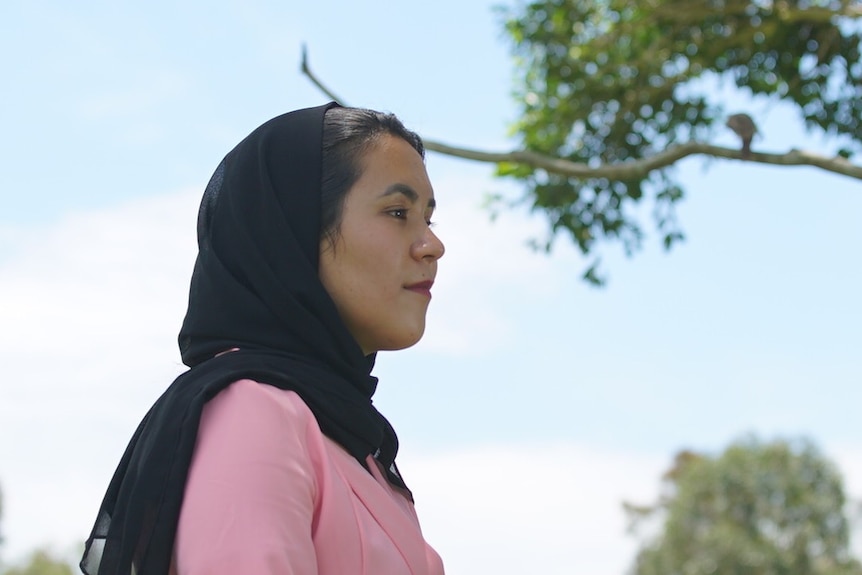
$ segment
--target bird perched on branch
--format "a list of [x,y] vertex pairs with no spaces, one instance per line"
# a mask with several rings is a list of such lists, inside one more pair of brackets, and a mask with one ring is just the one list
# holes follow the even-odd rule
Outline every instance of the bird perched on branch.
[[749,158],[751,153],[751,142],[754,136],[758,131],[753,119],[748,114],[742,113],[736,113],[727,118],[726,125],[742,139],[741,157],[745,159]]

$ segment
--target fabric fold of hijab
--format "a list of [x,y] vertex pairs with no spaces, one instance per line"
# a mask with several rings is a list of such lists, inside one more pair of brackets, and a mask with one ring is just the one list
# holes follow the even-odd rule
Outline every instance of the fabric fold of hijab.
[[182,359],[191,369],[178,377],[147,413],[132,438],[109,485],[80,565],[87,575],[169,573],[176,527],[204,403],[235,381],[247,378],[298,393],[314,414],[324,434],[338,443],[364,466],[369,455],[376,456],[394,484],[405,489],[394,462],[399,446],[393,428],[371,403],[377,380],[370,374],[375,356],[365,356],[340,319],[336,307],[318,279],[323,120],[325,112],[337,103],[287,113],[263,124],[233,149],[218,166],[205,191],[198,218],[199,251],[192,276],[188,310],[179,337]]

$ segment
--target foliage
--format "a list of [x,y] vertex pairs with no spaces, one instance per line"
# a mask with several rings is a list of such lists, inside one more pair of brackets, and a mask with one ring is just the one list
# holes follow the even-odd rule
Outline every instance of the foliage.
[[[862,142],[862,64],[859,60],[861,32],[848,24],[862,16],[858,0],[539,0],[501,10],[518,68],[515,96],[521,116],[513,128],[526,151],[592,166],[620,164],[651,156],[677,143],[708,140],[727,113],[705,88],[708,81],[730,80],[746,94],[795,105],[806,127],[839,137],[857,149]],[[684,237],[674,215],[674,206],[685,194],[669,165],[640,176],[574,178],[524,163],[498,163],[498,174],[523,182],[526,192],[522,200],[547,217],[551,228],[546,250],[559,232],[568,235],[585,255],[594,253],[598,240],[620,241],[629,255],[639,248],[644,234],[641,223],[629,212],[646,197],[651,198],[657,229],[667,249]],[[593,266],[586,274],[595,284],[603,281]],[[840,152],[846,157],[853,155],[850,147]]]
[[[3,569],[0,563],[0,575],[73,575],[73,570],[69,564],[61,560],[54,557],[48,552],[44,550],[37,550],[30,555],[27,565],[20,567],[15,567],[8,569]],[[0,518],[2,518],[2,491],[0,491]],[[0,538],[0,544],[2,544],[2,538]]]
[[862,566],[849,555],[849,530],[842,479],[833,465],[810,443],[791,443],[780,441],[766,444],[750,439],[733,445],[717,458],[686,451],[677,456],[674,466],[664,477],[665,492],[656,504],[646,507],[626,506],[634,533],[643,528],[645,520],[658,519],[663,524],[659,533],[644,540],[632,572],[637,575],[695,575],[717,573],[748,575],[862,575]]
[[73,575],[72,567],[67,563],[59,559],[54,557],[49,553],[43,550],[37,550],[31,554],[29,561],[25,566],[12,568],[3,572],[3,575]]

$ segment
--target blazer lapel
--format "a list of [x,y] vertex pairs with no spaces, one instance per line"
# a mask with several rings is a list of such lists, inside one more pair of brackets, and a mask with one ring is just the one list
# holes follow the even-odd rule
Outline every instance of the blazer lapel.
[[417,520],[407,499],[388,484],[376,461],[369,457],[368,464],[375,466],[373,475],[365,469],[352,457],[341,449],[337,449],[334,455],[338,458],[336,465],[346,482],[357,498],[374,518],[391,539],[402,555],[413,573],[425,573],[427,569],[425,542]]

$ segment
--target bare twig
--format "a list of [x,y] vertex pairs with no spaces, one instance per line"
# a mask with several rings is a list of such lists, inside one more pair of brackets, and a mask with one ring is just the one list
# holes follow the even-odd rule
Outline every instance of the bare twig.
[[[507,152],[489,152],[453,146],[429,139],[422,138],[426,149],[446,155],[469,160],[492,163],[512,163],[525,165],[551,173],[580,179],[605,178],[612,180],[623,180],[644,178],[652,171],[669,166],[686,157],[694,155],[704,155],[720,158],[742,160],[739,148],[732,149],[699,142],[690,142],[672,147],[641,159],[594,166],[523,150]],[[745,161],[774,165],[795,166],[811,166],[830,172],[862,180],[862,167],[840,156],[828,157],[796,149],[783,153],[750,152]],[[339,103],[345,104],[314,75],[308,64],[306,47],[303,45],[301,70],[326,96]]]
[[[439,153],[465,159],[494,163],[507,162],[527,165],[551,173],[583,179],[594,178],[605,178],[616,180],[643,178],[652,171],[671,165],[685,157],[698,154],[727,159],[742,159],[739,148],[727,148],[699,142],[691,142],[671,147],[663,151],[641,159],[592,167],[585,164],[526,151],[498,152],[488,152],[456,147],[423,138],[426,148]],[[856,165],[840,156],[830,158],[797,149],[792,149],[784,154],[751,152],[746,161],[774,165],[797,166],[813,166],[831,172],[862,180],[862,166]]]
[[332,100],[340,104],[345,105],[341,99],[339,98],[320,81],[313,73],[308,65],[307,48],[305,44],[303,44],[302,49],[301,71],[310,79],[313,84]]

